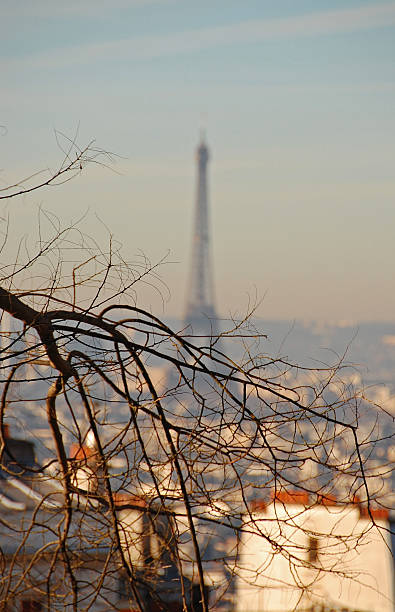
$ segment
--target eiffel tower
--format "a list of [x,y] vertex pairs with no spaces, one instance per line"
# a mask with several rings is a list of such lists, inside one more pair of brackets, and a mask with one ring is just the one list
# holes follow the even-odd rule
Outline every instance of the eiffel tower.
[[186,326],[190,327],[193,334],[197,336],[213,337],[218,336],[218,321],[214,301],[213,275],[212,268],[210,248],[209,223],[208,182],[208,172],[209,150],[202,135],[196,152],[197,170],[196,196],[192,237],[192,250],[190,272],[188,287],[186,311],[184,321]]

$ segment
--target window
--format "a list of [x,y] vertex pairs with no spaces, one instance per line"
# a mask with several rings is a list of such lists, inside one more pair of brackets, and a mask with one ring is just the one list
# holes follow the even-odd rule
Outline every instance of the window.
[[126,599],[130,599],[132,595],[132,590],[130,584],[129,578],[125,575],[121,575],[118,579],[118,598],[121,600]]
[[311,564],[312,563],[316,562],[318,558],[318,539],[310,536],[309,538],[308,553],[308,560]]

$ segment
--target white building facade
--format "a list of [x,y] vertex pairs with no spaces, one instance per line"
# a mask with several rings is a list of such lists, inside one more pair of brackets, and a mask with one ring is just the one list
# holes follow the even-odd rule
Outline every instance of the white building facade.
[[241,540],[238,568],[236,612],[287,612],[292,610],[318,612],[394,612],[393,569],[388,514],[385,510],[378,509],[369,511],[362,504],[341,505],[328,498],[317,504],[310,504],[306,493],[279,493],[269,504],[256,503],[251,515],[244,518],[244,530]]

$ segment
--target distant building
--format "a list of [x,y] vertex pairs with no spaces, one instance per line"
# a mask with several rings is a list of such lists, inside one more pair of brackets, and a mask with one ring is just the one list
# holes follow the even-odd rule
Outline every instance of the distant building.
[[208,174],[209,150],[203,136],[196,152],[197,174],[196,197],[194,215],[190,272],[187,293],[187,302],[184,323],[194,335],[212,337],[218,336],[218,321],[214,301],[214,291],[210,235]]
[[293,611],[326,612],[393,612],[394,606],[393,579],[393,564],[389,531],[388,512],[381,509],[371,510],[370,515],[367,507],[358,503],[350,505],[338,505],[335,500],[326,498],[320,504],[310,505],[307,493],[298,492],[292,493],[281,492],[268,504],[256,502],[250,517],[245,515],[243,526],[245,531],[241,538],[238,566],[236,612],[289,612]]
[[[1,560],[0,583],[0,609],[9,611],[38,612],[42,610],[63,610],[73,605],[72,584],[74,574],[79,599],[91,600],[89,596],[100,582],[110,549],[109,538],[98,538],[100,523],[90,511],[95,507],[86,498],[80,508],[82,497],[74,498],[72,506],[73,520],[68,530],[66,529],[63,488],[57,478],[46,472],[36,462],[34,444],[28,441],[10,437],[5,425],[5,446],[0,468],[0,540]],[[103,582],[103,593],[113,593],[115,582],[110,572]],[[92,609],[99,611],[107,609],[106,598],[99,596]],[[67,549],[62,551],[59,541],[62,535],[67,532]],[[67,571],[66,557],[70,564],[70,572]]]
[[[5,445],[0,467],[0,609],[10,611],[34,612],[73,609],[87,609],[97,612],[112,610],[133,612],[139,608],[135,601],[137,596],[145,612],[183,612],[180,575],[174,554],[174,526],[170,515],[156,508],[155,504],[126,492],[114,492],[113,499],[120,542],[120,548],[114,535],[113,515],[106,497],[103,474],[95,447],[75,444],[70,450],[71,500],[70,515],[65,509],[63,482],[56,468],[51,472],[42,469],[36,461],[33,443],[10,437],[5,424]],[[200,586],[184,576],[183,581],[188,611],[199,612],[201,608]],[[133,575],[134,591],[127,572],[121,562],[121,554]]]

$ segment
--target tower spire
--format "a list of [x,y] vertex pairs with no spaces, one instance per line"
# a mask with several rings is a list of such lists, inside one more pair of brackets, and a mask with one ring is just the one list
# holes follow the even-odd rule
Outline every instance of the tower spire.
[[217,316],[214,303],[214,295],[210,247],[209,226],[208,179],[208,162],[210,157],[203,130],[201,130],[200,141],[196,151],[197,173],[196,195],[194,216],[192,248],[190,272],[185,319],[185,323],[191,326],[195,335],[215,336],[218,332],[217,327]]

